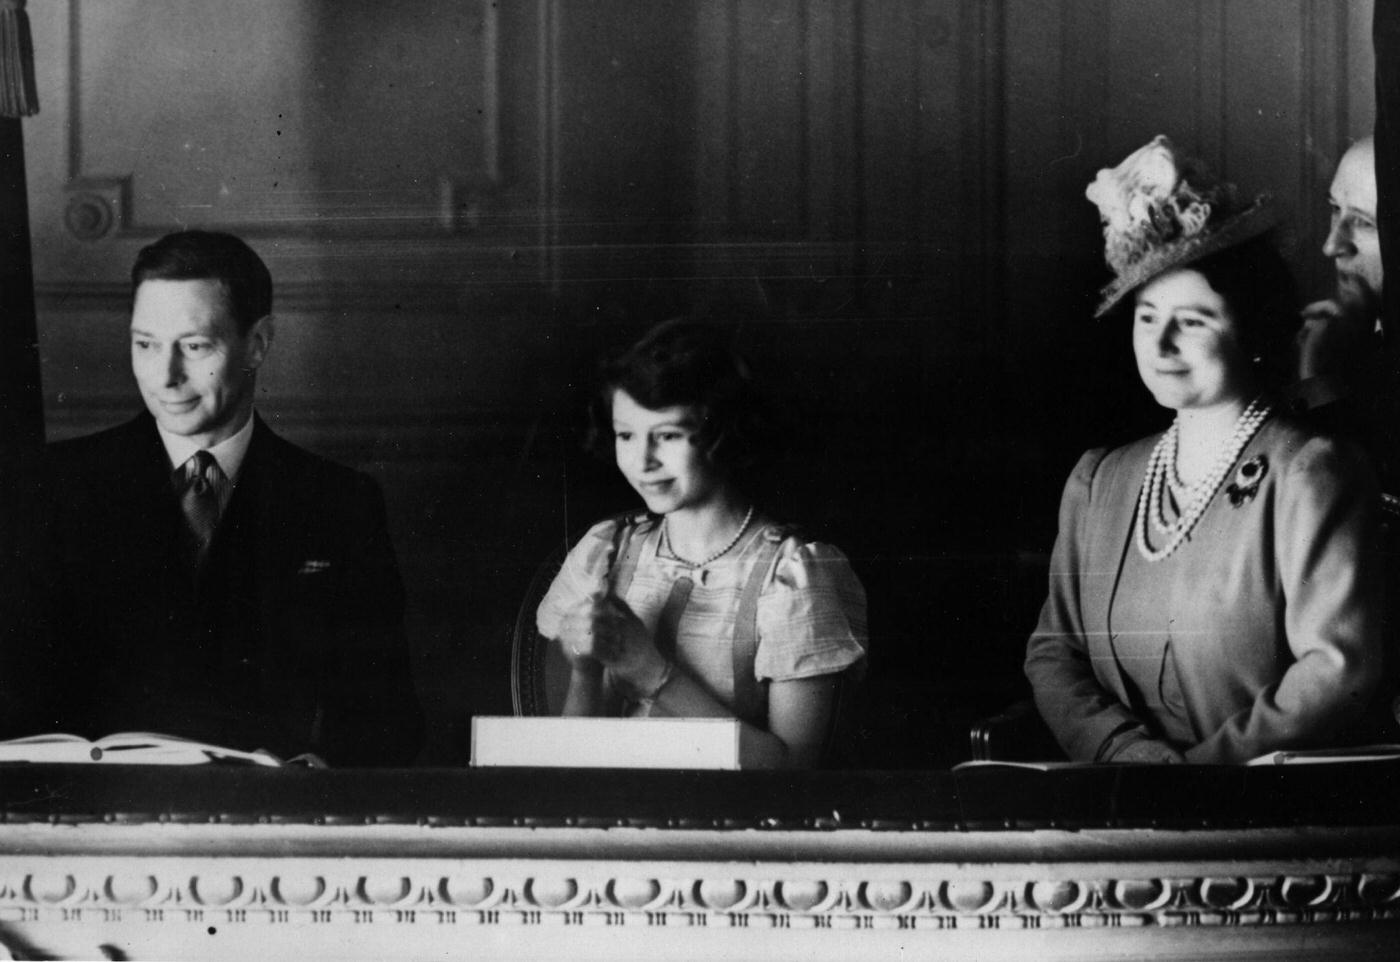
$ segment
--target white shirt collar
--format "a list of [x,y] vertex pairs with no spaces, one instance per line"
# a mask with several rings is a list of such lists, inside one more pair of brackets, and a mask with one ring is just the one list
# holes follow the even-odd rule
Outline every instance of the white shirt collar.
[[[250,414],[246,422],[238,432],[208,450],[214,457],[224,475],[232,482],[236,482],[250,442],[255,418]],[[157,426],[173,471],[201,449],[197,444],[182,436],[170,433]]]

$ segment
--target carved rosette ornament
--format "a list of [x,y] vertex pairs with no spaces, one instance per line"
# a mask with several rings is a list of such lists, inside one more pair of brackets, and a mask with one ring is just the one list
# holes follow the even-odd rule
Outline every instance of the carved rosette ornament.
[[116,219],[109,201],[96,193],[80,192],[69,197],[64,214],[65,224],[72,235],[78,239],[88,241],[97,240],[107,235],[111,231]]

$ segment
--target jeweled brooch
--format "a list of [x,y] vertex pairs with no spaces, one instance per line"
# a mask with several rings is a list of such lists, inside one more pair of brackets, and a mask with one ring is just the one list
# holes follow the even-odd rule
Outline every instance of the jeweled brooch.
[[1226,493],[1233,507],[1237,507],[1246,501],[1252,500],[1257,493],[1263,478],[1267,472],[1267,460],[1264,454],[1260,454],[1246,461],[1240,466],[1232,483],[1227,486]]

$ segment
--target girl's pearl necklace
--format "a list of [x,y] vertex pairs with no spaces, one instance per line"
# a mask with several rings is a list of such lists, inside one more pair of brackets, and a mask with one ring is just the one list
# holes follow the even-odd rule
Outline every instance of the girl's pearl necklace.
[[751,504],[738,530],[730,541],[721,548],[698,562],[694,562],[679,556],[671,546],[668,527],[666,522],[663,518],[662,533],[664,547],[671,558],[684,564],[691,568],[703,568],[726,554],[735,547],[748,529],[755,513],[755,505]]
[[[1152,450],[1137,507],[1136,542],[1140,554],[1149,562],[1160,561],[1172,554],[1186,539],[1207,508],[1234,463],[1272,412],[1272,408],[1257,397],[1246,408],[1237,421],[1234,430],[1205,476],[1188,488],[1175,479],[1175,467],[1179,438],[1179,420],[1174,422]],[[1166,488],[1179,486],[1182,490],[1181,509],[1175,520],[1168,520],[1165,511]],[[1153,549],[1148,541],[1149,527],[1167,539],[1160,549]]]

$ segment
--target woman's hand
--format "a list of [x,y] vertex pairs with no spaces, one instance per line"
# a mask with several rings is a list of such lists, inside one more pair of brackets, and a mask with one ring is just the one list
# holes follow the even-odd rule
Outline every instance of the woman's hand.
[[650,692],[664,679],[668,666],[643,624],[624,602],[610,595],[595,594],[585,599],[566,613],[560,625],[559,640],[565,656],[576,671],[584,671],[601,666],[610,670],[615,678],[638,692]]

